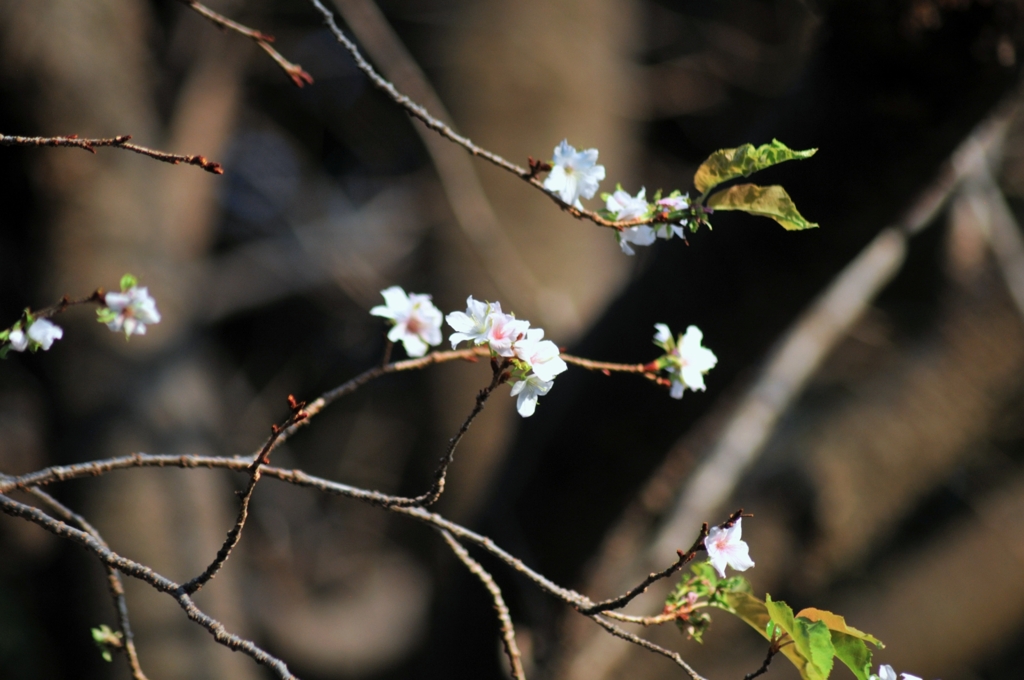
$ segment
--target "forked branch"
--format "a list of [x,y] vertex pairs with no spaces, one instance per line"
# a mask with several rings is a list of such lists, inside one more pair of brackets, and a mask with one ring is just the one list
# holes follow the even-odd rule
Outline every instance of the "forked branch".
[[446,530],[440,530],[442,536],[459,559],[484,585],[491,595],[500,622],[504,649],[509,661],[511,673],[514,680],[526,680],[525,672],[522,663],[521,654],[516,640],[514,627],[511,619],[509,610],[504,601],[502,593],[492,576],[475,560],[471,557],[466,549]]

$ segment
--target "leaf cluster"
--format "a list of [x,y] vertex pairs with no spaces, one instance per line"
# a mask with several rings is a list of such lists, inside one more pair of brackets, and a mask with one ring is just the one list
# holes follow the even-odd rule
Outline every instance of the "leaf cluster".
[[749,143],[733,149],[721,149],[713,153],[698,169],[694,177],[694,184],[701,193],[699,201],[714,210],[736,210],[771,218],[788,230],[801,230],[818,227],[817,223],[807,221],[799,212],[785,189],[779,185],[761,186],[754,184],[737,184],[716,192],[717,188],[730,181],[742,177],[747,177],[756,172],[787,161],[807,159],[816,153],[818,149],[792,150],[777,140],[757,147]]

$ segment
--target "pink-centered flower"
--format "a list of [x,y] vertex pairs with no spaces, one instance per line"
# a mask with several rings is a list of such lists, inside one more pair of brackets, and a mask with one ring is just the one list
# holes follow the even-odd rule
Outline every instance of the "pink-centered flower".
[[738,518],[733,526],[727,528],[713,527],[705,540],[705,546],[709,556],[709,561],[723,579],[726,574],[726,565],[738,571],[744,571],[754,566],[754,562],[749,557],[749,546],[741,539],[742,533],[741,524],[742,518]]
[[499,306],[497,311],[492,311],[489,317],[490,325],[487,331],[486,338],[491,350],[500,356],[512,358],[515,353],[512,345],[519,340],[525,338],[530,325],[528,321],[515,319],[513,315],[501,313]]
[[370,314],[391,320],[394,324],[387,337],[392,342],[401,341],[409,357],[419,357],[425,355],[429,346],[436,346],[442,341],[441,326],[444,315],[432,304],[430,295],[422,294],[407,294],[400,286],[393,286],[380,292],[387,303],[370,309]]
[[156,307],[154,299],[150,296],[146,287],[133,287],[120,293],[112,292],[106,294],[104,300],[106,305],[115,315],[113,319],[106,322],[109,329],[115,332],[124,330],[126,337],[134,334],[141,335],[146,334],[146,326],[158,323],[161,317]]
[[516,357],[528,365],[539,379],[543,381],[550,381],[568,368],[565,361],[561,359],[558,346],[550,340],[544,340],[544,331],[538,327],[527,330],[526,337],[516,342],[514,346],[514,352]]

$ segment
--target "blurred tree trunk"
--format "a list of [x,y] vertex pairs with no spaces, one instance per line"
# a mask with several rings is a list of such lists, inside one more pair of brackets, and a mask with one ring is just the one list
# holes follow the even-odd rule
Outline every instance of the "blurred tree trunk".
[[[41,151],[33,160],[38,190],[48,207],[46,228],[49,246],[42,293],[33,301],[51,301],[66,293],[78,296],[100,286],[114,289],[123,272],[135,273],[157,298],[163,322],[129,344],[89,319],[91,312],[70,313],[60,320],[72,333],[90,336],[89,342],[66,345],[80,350],[55,356],[51,377],[62,406],[55,422],[65,444],[59,462],[126,454],[134,450],[214,453],[221,428],[217,362],[201,352],[195,319],[202,290],[196,276],[211,239],[213,196],[219,178],[192,167],[165,165],[133,154],[103,149],[97,155],[61,149]],[[22,79],[32,93],[25,105],[35,125],[29,134],[131,135],[137,144],[220,157],[235,114],[242,63],[234,36],[222,36],[205,26],[165,126],[157,105],[158,78],[150,43],[154,33],[147,3],[140,0],[45,0],[30,2],[0,1],[4,77]],[[212,558],[237,512],[224,477],[154,471],[109,477],[88,486],[81,502],[114,547],[179,581],[192,577]],[[143,668],[155,678],[254,678],[259,674],[249,660],[214,644],[207,633],[188,621],[176,605],[147,586],[129,582],[128,597]],[[226,569],[198,600],[230,628],[245,634],[237,566]],[[98,579],[92,599],[72,606],[95,609],[78,617],[108,619]]]

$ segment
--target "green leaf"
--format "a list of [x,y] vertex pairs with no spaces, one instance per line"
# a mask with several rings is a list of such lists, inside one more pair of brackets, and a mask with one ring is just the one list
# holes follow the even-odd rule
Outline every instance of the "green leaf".
[[818,149],[812,149],[801,151],[790,149],[776,139],[769,143],[756,148],[751,144],[745,144],[737,148],[729,149],[721,149],[713,153],[698,169],[694,178],[695,187],[702,193],[701,198],[707,195],[716,186],[731,179],[749,176],[755,172],[789,160],[810,158]]
[[779,601],[772,601],[770,595],[766,595],[765,606],[773,622],[779,625],[791,638],[794,646],[804,660],[803,666],[796,666],[805,680],[826,680],[832,669],[835,652],[828,627],[822,621],[815,621],[802,617],[795,617],[791,609],[786,603]]
[[708,201],[708,205],[716,210],[737,210],[772,218],[788,230],[801,230],[819,227],[817,223],[808,222],[800,213],[783,187],[776,185],[764,187],[751,184],[741,184],[712,195]]
[[11,349],[11,345],[8,344],[0,347],[0,360],[4,360],[7,356]]
[[[727,593],[722,599],[730,606],[725,607],[714,601],[713,605],[731,612],[751,627],[767,640],[771,640],[769,626],[782,628],[777,622],[773,622],[765,602],[748,593],[742,592]],[[785,644],[780,651],[800,672],[803,678],[808,678],[803,669],[808,665],[808,661],[794,644]]]
[[109,323],[113,321],[117,318],[117,313],[106,307],[102,307],[96,310],[97,316],[97,321],[101,323]]
[[868,680],[871,673],[872,659],[872,653],[867,647],[864,641],[852,636],[835,631],[831,631],[831,637],[836,657],[851,670],[858,680]]
[[807,608],[798,613],[798,617],[806,618],[813,621],[822,621],[830,630],[836,657],[848,667],[859,680],[868,680],[871,673],[872,659],[872,654],[866,643],[870,643],[880,648],[885,647],[878,639],[873,636],[848,625],[843,617],[830,612],[813,608]]
[[822,621],[830,630],[840,632],[872,644],[879,648],[884,648],[885,645],[879,640],[873,636],[848,625],[843,617],[828,611],[814,608],[806,608],[798,613],[797,616],[807,618],[813,621]]
[[137,278],[133,275],[129,273],[125,273],[122,277],[120,281],[120,288],[122,293],[132,288],[137,286],[138,282]]

